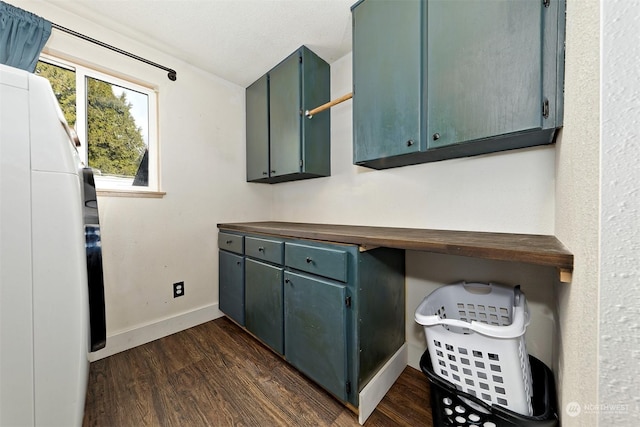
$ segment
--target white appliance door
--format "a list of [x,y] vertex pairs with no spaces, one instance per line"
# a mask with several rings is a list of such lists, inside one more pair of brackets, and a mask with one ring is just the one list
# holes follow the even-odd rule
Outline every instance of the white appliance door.
[[90,351],[93,352],[106,347],[106,325],[105,306],[101,240],[97,198],[92,168],[82,168],[83,182],[83,211],[85,242],[89,299],[90,329]]

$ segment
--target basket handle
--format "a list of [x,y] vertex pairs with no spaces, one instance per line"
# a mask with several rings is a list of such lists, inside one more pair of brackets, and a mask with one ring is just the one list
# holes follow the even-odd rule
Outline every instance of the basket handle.
[[514,288],[514,301],[513,306],[516,307],[520,305],[520,300],[522,296],[522,291],[521,293],[520,285],[516,285]]
[[441,318],[437,315],[428,315],[426,316],[416,313],[415,318],[416,322],[424,326],[430,326],[443,325],[460,328],[464,328],[484,335],[496,338],[513,338],[518,337],[524,334],[530,322],[529,312],[525,305],[521,304],[514,308],[512,323],[509,325],[505,325],[498,328],[492,325],[476,321],[469,322],[456,319]]
[[481,334],[495,338],[515,338],[525,334],[526,326],[529,324],[528,315],[523,322],[513,323],[510,325],[501,326],[500,328],[477,321],[468,322],[456,319],[439,319],[433,323],[429,322],[426,326],[443,325],[467,329]]
[[464,290],[470,293],[481,295],[485,295],[492,292],[492,288],[490,283],[483,283],[475,282],[469,283],[465,281],[463,283]]

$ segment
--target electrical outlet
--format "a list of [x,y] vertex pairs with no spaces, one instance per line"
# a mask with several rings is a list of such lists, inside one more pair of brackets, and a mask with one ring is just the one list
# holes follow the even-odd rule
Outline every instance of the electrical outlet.
[[184,282],[178,282],[173,284],[173,297],[175,298],[183,296],[185,291],[184,286]]

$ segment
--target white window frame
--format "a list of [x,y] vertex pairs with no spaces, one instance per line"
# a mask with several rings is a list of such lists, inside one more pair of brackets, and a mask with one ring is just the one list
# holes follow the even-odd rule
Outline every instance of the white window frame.
[[99,193],[117,195],[116,193],[131,194],[153,193],[164,194],[160,192],[159,161],[159,146],[157,117],[158,113],[157,106],[157,93],[154,89],[86,67],[80,64],[65,60],[43,53],[39,58],[44,62],[74,71],[76,80],[76,120],[75,129],[81,143],[78,152],[84,164],[88,166],[87,107],[87,97],[86,78],[90,77],[147,95],[148,103],[148,186],[117,185],[111,181],[101,179],[100,175],[95,175],[96,188]]

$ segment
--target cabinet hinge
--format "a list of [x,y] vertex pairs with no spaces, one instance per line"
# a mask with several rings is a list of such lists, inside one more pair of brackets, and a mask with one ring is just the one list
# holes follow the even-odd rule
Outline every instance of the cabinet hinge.
[[346,394],[350,394],[351,392],[351,382],[349,381],[347,381],[345,385],[346,390]]
[[299,162],[299,165],[302,169],[303,165],[303,161],[302,158]]
[[346,307],[351,307],[351,297],[349,296],[345,298],[345,303]]
[[542,114],[543,118],[547,119],[549,116],[549,101],[546,97],[543,102],[542,110]]
[[543,4],[545,8],[546,6],[546,8],[550,7],[550,0],[543,0]]
[[299,63],[302,63],[303,62],[303,58],[301,54],[299,57]]

